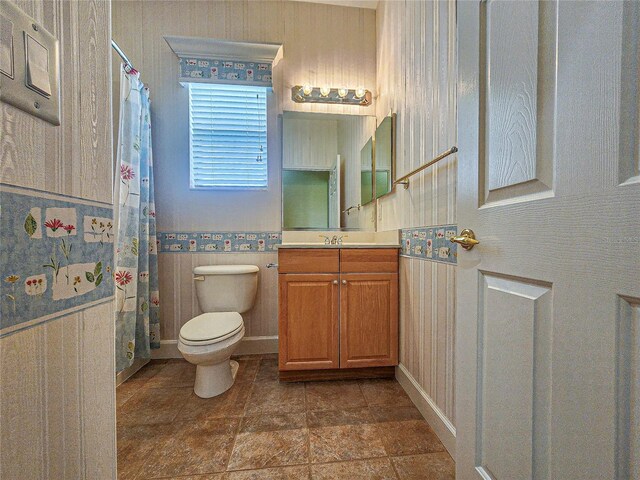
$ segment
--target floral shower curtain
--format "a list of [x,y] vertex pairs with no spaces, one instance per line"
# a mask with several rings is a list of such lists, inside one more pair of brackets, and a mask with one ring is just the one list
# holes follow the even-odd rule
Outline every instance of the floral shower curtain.
[[119,179],[115,188],[115,198],[119,199],[115,213],[117,229],[117,238],[114,277],[117,290],[115,311],[116,331],[116,371],[121,371],[132,365],[134,358],[150,358],[150,349],[159,348],[159,307],[156,230],[152,160],[149,91],[140,80],[138,71],[127,73],[123,67],[121,71],[120,106],[120,117],[117,154],[117,172]]

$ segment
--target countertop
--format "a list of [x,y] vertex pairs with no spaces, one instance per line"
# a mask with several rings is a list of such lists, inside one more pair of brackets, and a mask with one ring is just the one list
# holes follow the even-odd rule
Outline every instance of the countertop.
[[402,245],[396,244],[378,244],[356,243],[351,244],[347,243],[343,244],[336,244],[332,245],[317,243],[319,244],[303,243],[298,244],[294,243],[288,243],[286,244],[282,244],[276,245],[276,248],[281,249],[394,249],[400,249]]

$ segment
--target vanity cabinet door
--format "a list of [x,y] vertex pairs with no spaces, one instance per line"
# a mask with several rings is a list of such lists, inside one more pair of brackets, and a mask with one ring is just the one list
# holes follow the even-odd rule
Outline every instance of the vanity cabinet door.
[[398,273],[370,273],[368,274],[342,274],[340,285],[340,368],[390,366],[398,364]]
[[279,370],[290,370],[334,369],[339,367],[339,313],[339,276],[335,274],[279,274]]

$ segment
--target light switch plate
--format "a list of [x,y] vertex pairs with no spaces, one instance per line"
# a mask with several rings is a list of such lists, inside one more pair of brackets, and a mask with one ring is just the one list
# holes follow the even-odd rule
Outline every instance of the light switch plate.
[[[0,100],[55,125],[60,125],[60,106],[59,41],[42,26],[12,3],[0,0],[0,17],[2,21],[2,30],[0,52],[4,72],[5,43],[9,37],[12,41],[12,68],[13,78],[6,74],[0,74]],[[12,35],[5,34],[7,23],[12,23]],[[31,49],[29,65],[27,62],[28,44]]]

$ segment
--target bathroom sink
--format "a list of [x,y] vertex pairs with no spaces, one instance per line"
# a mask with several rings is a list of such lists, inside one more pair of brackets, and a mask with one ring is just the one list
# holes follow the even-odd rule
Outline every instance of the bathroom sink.
[[[278,248],[326,248],[330,249],[341,248],[400,248],[400,239],[399,230],[380,232],[354,231],[337,231],[282,231],[282,243]],[[326,237],[331,239],[335,237],[337,239],[342,237],[342,244],[325,244]]]
[[302,242],[300,243],[284,243],[278,246],[278,248],[400,248],[399,244],[369,242],[345,242],[341,244],[328,244],[317,242]]

